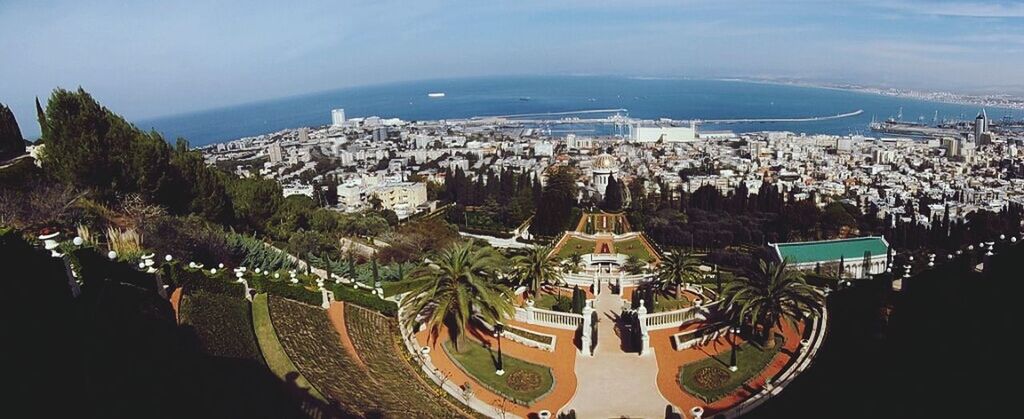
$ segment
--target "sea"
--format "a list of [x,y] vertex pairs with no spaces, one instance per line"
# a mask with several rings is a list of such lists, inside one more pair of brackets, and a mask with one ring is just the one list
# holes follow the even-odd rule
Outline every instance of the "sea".
[[[643,78],[596,76],[519,76],[426,80],[346,88],[152,119],[135,121],[140,128],[157,130],[170,140],[186,137],[194,147],[289,129],[329,125],[332,109],[343,108],[348,118],[375,116],[411,121],[543,113],[567,113],[594,110],[621,109],[620,114],[640,119],[713,120],[736,119],[803,118],[834,115],[863,110],[861,114],[847,118],[805,122],[702,124],[701,130],[727,130],[739,133],[758,131],[789,131],[797,133],[843,135],[857,134],[875,136],[868,127],[872,120],[882,120],[902,114],[902,120],[929,123],[945,120],[972,120],[981,110],[980,106],[943,103],[837,89],[727,80]],[[615,135],[614,127],[551,124],[543,127],[557,137],[573,131],[579,135]],[[1024,110],[987,108],[989,118],[1024,118]],[[610,112],[602,114],[586,113],[552,116],[559,119],[567,116],[590,117],[614,114]],[[445,97],[427,97],[434,92],[443,92]]]

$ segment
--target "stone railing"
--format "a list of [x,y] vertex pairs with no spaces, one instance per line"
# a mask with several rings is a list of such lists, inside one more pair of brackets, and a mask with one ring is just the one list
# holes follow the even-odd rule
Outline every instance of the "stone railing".
[[643,321],[648,330],[659,330],[680,327],[685,324],[697,320],[706,320],[705,311],[702,307],[690,307],[672,311],[658,313],[646,314],[639,318]]
[[673,335],[673,347],[678,351],[705,344],[718,338],[728,330],[728,325],[720,324],[713,324],[679,333]]
[[583,322],[583,316],[579,314],[560,312],[536,308],[528,301],[526,308],[516,308],[515,319],[528,324],[534,324],[567,330],[576,330]]

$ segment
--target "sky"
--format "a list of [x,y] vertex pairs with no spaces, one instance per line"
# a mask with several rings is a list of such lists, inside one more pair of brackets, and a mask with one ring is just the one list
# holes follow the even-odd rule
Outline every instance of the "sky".
[[581,74],[709,78],[730,77],[785,78],[975,93],[1024,93],[1024,1],[983,0],[672,0],[594,0],[440,1],[436,0],[302,1],[220,1],[0,0],[0,102],[12,107],[26,137],[36,136],[34,98],[45,101],[54,88],[84,88],[108,107],[133,121],[346,87],[410,80],[480,76]]

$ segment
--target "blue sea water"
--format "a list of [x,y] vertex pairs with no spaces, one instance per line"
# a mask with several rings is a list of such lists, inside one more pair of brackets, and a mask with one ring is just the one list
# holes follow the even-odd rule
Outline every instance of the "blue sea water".
[[[135,122],[142,129],[157,129],[169,139],[184,137],[197,146],[298,127],[330,124],[330,109],[344,108],[348,118],[370,116],[395,117],[407,120],[431,120],[480,116],[625,108],[630,117],[687,119],[790,118],[833,115],[863,109],[864,113],[858,116],[834,120],[805,122],[702,125],[705,130],[725,129],[740,132],[779,130],[817,134],[871,134],[867,126],[873,118],[880,120],[894,116],[902,109],[904,120],[931,122],[937,111],[939,119],[973,119],[980,107],[923,101],[842,90],[736,81],[579,76],[538,76],[534,77],[497,77],[418,81],[348,88]],[[991,119],[1010,115],[1016,119],[1024,117],[1024,111],[988,109]],[[446,92],[444,98],[428,98],[428,92]]]

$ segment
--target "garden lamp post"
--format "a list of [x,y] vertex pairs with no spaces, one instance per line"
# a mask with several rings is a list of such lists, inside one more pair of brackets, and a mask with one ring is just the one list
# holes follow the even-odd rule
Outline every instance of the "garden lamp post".
[[502,342],[503,329],[503,325],[499,324],[495,324],[494,331],[494,335],[497,339],[498,345],[498,357],[496,375],[502,376],[505,372],[503,368],[503,359],[501,342]]
[[729,371],[734,372],[738,370],[737,360],[736,353],[736,336],[739,332],[740,328],[736,326],[732,326],[730,330],[730,341],[731,345],[730,362]]

